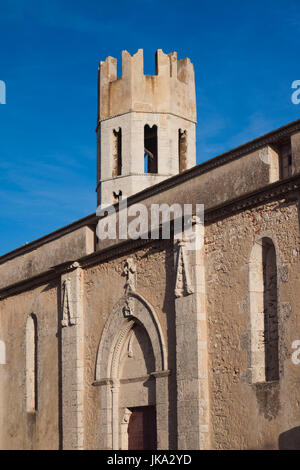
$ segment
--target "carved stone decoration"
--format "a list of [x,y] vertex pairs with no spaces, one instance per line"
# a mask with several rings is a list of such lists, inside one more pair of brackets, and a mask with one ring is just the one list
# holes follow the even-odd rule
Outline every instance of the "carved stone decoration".
[[180,297],[194,293],[190,276],[185,245],[185,241],[179,241],[178,244],[177,270],[176,276],[175,291],[175,296]]
[[133,316],[134,314],[134,299],[131,297],[130,297],[125,300],[125,304],[123,308],[123,313],[125,318],[126,317]]
[[285,283],[288,282],[289,278],[288,266],[286,265],[282,265],[279,269],[280,278],[281,282]]
[[121,422],[121,449],[124,450],[128,450],[128,427],[130,419],[130,417],[132,413],[128,408],[125,408],[122,421]]
[[76,324],[76,318],[75,318],[72,306],[71,295],[70,281],[71,280],[67,279],[63,281],[62,291],[63,289],[62,298],[62,326],[65,327]]
[[130,292],[135,292],[136,288],[136,273],[137,271],[136,266],[132,258],[128,258],[126,261],[124,269],[124,273],[127,279],[125,285],[125,290],[126,294]]
[[72,262],[67,269],[67,271],[71,271],[78,268],[79,266],[80,268],[80,264],[76,261],[74,262]]
[[124,423],[128,424],[130,417],[132,413],[127,407],[124,412],[122,423],[123,425],[123,423],[126,424]]

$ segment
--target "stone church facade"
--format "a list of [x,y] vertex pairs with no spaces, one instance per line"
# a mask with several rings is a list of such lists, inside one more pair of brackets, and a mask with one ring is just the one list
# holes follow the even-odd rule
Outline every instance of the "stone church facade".
[[174,239],[98,240],[96,236],[97,216],[93,214],[0,257],[0,449],[253,449],[300,448],[300,366],[292,359],[294,342],[300,338],[300,295],[298,291],[300,272],[299,226],[300,154],[300,121],[294,122],[206,162],[196,166],[195,136],[196,114],[194,71],[189,59],[177,60],[176,53],[166,54],[159,50],[156,55],[156,76],[143,75],[143,55],[140,49],[134,56],[123,51],[121,77],[117,78],[115,59],[109,57],[99,66],[97,137],[98,147],[97,204],[115,204],[126,196],[128,205],[141,204],[150,209],[153,204],[205,204],[204,246],[199,250],[187,250],[184,239],[180,242]]

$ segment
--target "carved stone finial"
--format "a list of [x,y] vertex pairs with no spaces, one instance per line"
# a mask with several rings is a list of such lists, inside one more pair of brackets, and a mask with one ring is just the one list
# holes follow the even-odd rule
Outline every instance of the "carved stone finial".
[[66,268],[66,271],[69,272],[80,267],[80,264],[76,261],[74,262],[70,262]]
[[62,292],[62,327],[66,327],[70,325],[75,325],[76,323],[76,318],[75,318],[72,306],[71,294],[70,279],[66,279],[63,281]]
[[135,292],[136,288],[136,273],[137,271],[136,266],[132,258],[128,258],[126,261],[124,269],[124,275],[125,273],[127,279],[125,285],[125,292],[127,293],[131,292]]
[[77,269],[80,265],[76,260],[71,266],[72,269]]

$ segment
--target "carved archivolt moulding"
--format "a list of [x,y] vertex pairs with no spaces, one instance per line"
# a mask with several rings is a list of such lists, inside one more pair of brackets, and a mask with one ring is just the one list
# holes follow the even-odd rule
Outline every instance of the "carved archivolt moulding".
[[[95,381],[97,382],[112,378],[115,378],[115,367],[112,365],[118,363],[118,355],[125,340],[130,338],[127,336],[136,322],[145,328],[149,336],[153,349],[157,371],[166,370],[167,362],[167,352],[164,337],[159,322],[153,309],[140,294],[135,293],[121,298],[117,303],[107,320],[102,333],[97,355],[96,372]],[[127,307],[126,301],[134,304],[134,314],[124,318],[124,311]],[[128,356],[132,354],[130,340],[128,346]]]

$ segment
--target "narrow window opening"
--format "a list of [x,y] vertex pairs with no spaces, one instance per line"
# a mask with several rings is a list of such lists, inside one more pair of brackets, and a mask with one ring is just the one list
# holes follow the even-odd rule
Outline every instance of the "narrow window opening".
[[157,134],[157,125],[153,125],[150,129],[149,125],[145,125],[144,130],[144,173],[158,173],[158,155]]
[[37,391],[38,385],[37,362],[37,354],[38,350],[37,337],[37,321],[36,316],[32,314],[28,318],[26,326],[26,391],[26,408],[27,412],[35,412],[38,408],[38,398]]
[[180,173],[186,170],[187,168],[187,130],[183,131],[179,128],[178,135],[178,145],[179,165],[179,171]]
[[283,179],[292,176],[292,152],[290,138],[288,141],[281,143],[279,147],[280,163],[280,178]]
[[122,173],[122,132],[121,127],[118,131],[114,130],[113,133],[113,168],[112,175],[113,177],[120,176]]
[[279,379],[279,368],[278,345],[278,317],[277,294],[277,268],[275,247],[271,240],[264,238],[262,247],[263,261],[264,302],[264,332],[265,354],[265,367],[266,381],[274,381]]
[[265,237],[256,243],[252,250],[249,266],[250,310],[250,323],[251,327],[250,340],[251,368],[250,370],[253,383],[261,383],[279,380],[279,336],[278,313],[277,263],[275,246],[270,238]]

